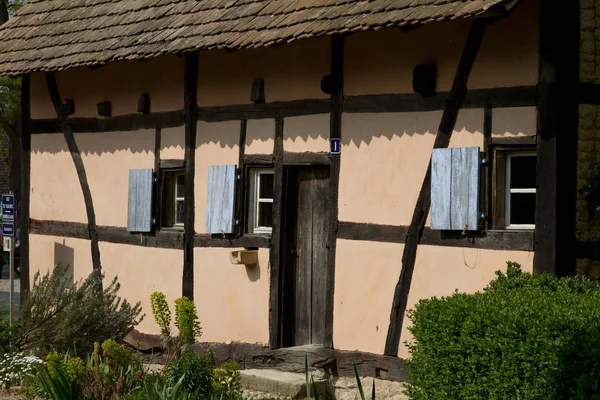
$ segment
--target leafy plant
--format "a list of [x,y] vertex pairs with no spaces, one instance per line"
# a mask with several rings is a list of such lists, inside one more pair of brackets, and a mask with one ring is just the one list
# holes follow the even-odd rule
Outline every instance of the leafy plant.
[[121,339],[143,319],[139,302],[133,306],[118,296],[120,285],[115,277],[109,286],[103,290],[97,290],[102,280],[102,275],[95,271],[85,280],[73,283],[67,266],[58,265],[52,270],[42,275],[36,272],[31,290],[21,307],[16,345],[19,349],[32,351],[38,354],[45,354],[52,350],[65,353],[74,349],[84,354],[91,350],[91,344],[94,340]]
[[456,293],[448,297],[423,300],[407,314],[413,323],[410,329],[415,340],[408,344],[412,356],[408,363],[409,381],[407,393],[412,399],[437,399],[446,398],[548,400],[560,399],[587,400],[600,399],[600,283],[581,277],[557,278],[548,274],[532,275],[521,271],[519,264],[509,263],[506,274],[497,271],[497,277],[483,292],[472,294]]
[[185,353],[180,357],[173,359],[167,369],[167,375],[174,383],[182,379],[182,386],[188,393],[197,393],[202,399],[209,399],[212,393],[213,383],[213,362],[212,357],[208,354],[204,356],[200,356],[191,351]]
[[201,336],[202,332],[199,321],[195,304],[192,300],[184,296],[175,300],[175,324],[179,331],[180,336],[185,344],[193,344],[197,337]]
[[167,337],[171,336],[171,315],[167,300],[165,295],[161,292],[153,292],[150,297],[152,311],[156,324],[161,328],[161,332],[163,336]]
[[213,396],[215,399],[230,400],[242,400],[242,389],[239,364],[235,362],[224,362],[219,369],[214,370],[213,375]]

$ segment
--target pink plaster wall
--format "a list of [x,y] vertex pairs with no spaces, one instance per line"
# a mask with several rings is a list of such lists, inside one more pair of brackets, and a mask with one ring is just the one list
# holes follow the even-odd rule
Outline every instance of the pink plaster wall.
[[[438,91],[449,91],[472,19],[453,21],[426,25],[407,33],[394,28],[351,35],[346,39],[345,50],[344,93],[348,95],[387,93],[412,93],[412,72],[416,64],[435,62],[438,67]],[[527,85],[536,85],[538,77],[538,20],[539,0],[526,0],[521,2],[509,17],[497,22],[486,32],[480,52],[474,65],[469,84],[470,89]]]
[[268,343],[269,337],[268,326],[269,304],[269,249],[260,249],[258,257],[259,261],[258,265],[252,266],[236,265],[229,263],[229,249],[221,248],[195,248],[194,253],[195,264],[194,285],[194,296],[203,330],[202,341],[213,342],[225,342],[238,341],[250,343]]
[[[390,225],[408,225],[412,218],[412,214],[427,168],[442,113],[437,111],[413,113],[343,114],[343,133],[339,198],[339,217],[341,221],[361,222]],[[461,110],[451,142],[451,147],[472,146],[481,146],[483,142],[483,110]]]
[[87,223],[87,217],[82,192],[72,159],[63,135],[53,134],[45,135],[32,135],[31,160],[31,182],[30,205],[30,217],[34,219],[79,222]]
[[154,130],[144,130],[142,131],[98,133],[74,134],[81,153],[92,196],[97,225],[101,225],[127,227],[129,177],[129,169],[154,169],[154,146],[155,134]]
[[[138,98],[145,92],[151,96],[151,112],[179,110],[183,108],[183,76],[184,62],[182,58],[175,56],[163,56],[154,59],[143,61],[127,61],[110,64],[97,69],[82,67],[63,71],[56,74],[59,90],[62,97],[74,99],[76,112],[72,117],[98,117],[96,104],[100,102],[110,100],[112,104],[112,116],[137,113]],[[31,105],[31,112],[32,118],[55,118],[56,115],[51,102],[43,73],[33,73],[31,81],[32,94]]]
[[284,151],[293,152],[329,152],[330,122],[330,114],[314,115],[284,118]]
[[[378,354],[383,354],[387,332],[389,326],[391,306],[395,287],[401,270],[401,259],[404,245],[385,243],[360,241],[338,240],[336,251],[336,285],[334,297],[334,346],[339,349],[368,351]],[[457,289],[462,292],[471,293],[483,289],[495,276],[495,270],[505,270],[506,261],[516,261],[521,263],[525,271],[532,272],[533,253],[513,251],[501,251],[419,245],[408,305],[409,310],[421,299],[436,296],[450,295]],[[403,323],[401,342],[411,339],[407,328],[410,322],[406,317]],[[399,352],[399,357],[408,357],[408,352],[402,345]]]
[[245,154],[272,154],[274,149],[275,125],[275,119],[262,119],[260,120],[248,120],[247,122],[246,141]]
[[197,129],[197,145],[195,157],[195,230],[199,233],[205,233],[207,196],[208,170],[209,166],[218,165],[237,165],[239,158],[239,143],[240,121],[230,121],[214,123],[199,122]]
[[330,39],[325,37],[298,41],[286,45],[230,52],[216,50],[201,53],[200,60],[198,102],[200,106],[211,106],[249,103],[252,84],[256,78],[263,78],[265,83],[265,97],[267,102],[284,101],[313,98],[329,98],[320,89],[321,78],[329,73],[330,53]]
[[537,128],[536,113],[537,112],[536,107],[514,107],[510,108],[501,108],[493,109],[492,114],[492,136],[535,136]]

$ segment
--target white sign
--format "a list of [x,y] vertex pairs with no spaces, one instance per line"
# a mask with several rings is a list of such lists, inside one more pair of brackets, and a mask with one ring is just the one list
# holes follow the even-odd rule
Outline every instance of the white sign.
[[12,251],[11,250],[11,242],[12,238],[10,237],[3,237],[3,251],[8,252]]

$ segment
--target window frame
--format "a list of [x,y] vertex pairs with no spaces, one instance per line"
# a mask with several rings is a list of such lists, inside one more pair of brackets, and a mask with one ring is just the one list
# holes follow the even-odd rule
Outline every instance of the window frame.
[[512,199],[511,201],[511,194],[515,193],[532,194],[530,193],[536,194],[536,201],[537,199],[537,188],[523,188],[515,189],[511,188],[512,160],[517,157],[535,156],[537,160],[537,154],[535,151],[519,150],[506,152],[505,183],[506,181],[505,190],[505,229],[510,230],[531,230],[535,229],[535,224],[512,224],[510,220]]
[[[177,222],[177,205],[178,201],[182,201],[185,208],[185,172],[182,170],[173,171],[173,191],[174,199],[172,213],[173,223],[172,227],[183,228],[184,226],[184,222]],[[178,179],[181,175],[184,179],[184,197],[177,197]]]
[[[176,202],[178,198],[176,193],[177,177],[183,175],[185,178],[185,172],[182,166],[162,168],[159,169],[160,184],[158,192],[157,190],[158,202],[157,213],[159,217],[157,220],[157,229],[168,229],[183,230],[184,224],[180,223],[175,223],[176,219]],[[185,195],[184,193],[183,201],[185,202]]]
[[491,230],[530,231],[535,230],[535,224],[510,224],[510,180],[509,176],[510,172],[510,158],[517,156],[538,156],[535,144],[525,144],[508,145],[500,144],[492,144],[493,150],[492,187],[492,223]]
[[264,227],[258,226],[257,222],[259,218],[259,209],[260,203],[274,203],[274,198],[260,198],[260,175],[274,175],[274,168],[271,166],[248,166],[248,172],[249,182],[247,196],[248,194],[248,204],[246,208],[247,213],[246,222],[247,226],[245,234],[272,235],[272,227]]

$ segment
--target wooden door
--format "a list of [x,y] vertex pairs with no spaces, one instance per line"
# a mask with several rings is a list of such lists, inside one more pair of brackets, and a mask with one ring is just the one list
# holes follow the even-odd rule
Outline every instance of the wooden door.
[[285,215],[284,240],[285,252],[283,269],[284,273],[283,299],[283,346],[312,344],[323,344],[326,330],[333,321],[327,321],[325,314],[326,291],[328,261],[329,213],[328,195],[329,191],[329,166],[311,166],[309,167],[298,167],[288,170],[284,211]]

